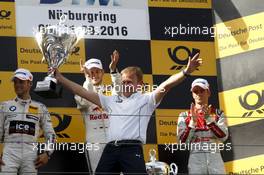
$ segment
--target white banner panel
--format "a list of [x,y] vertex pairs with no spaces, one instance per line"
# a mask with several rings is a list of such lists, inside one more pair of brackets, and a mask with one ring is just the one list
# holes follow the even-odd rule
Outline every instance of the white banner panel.
[[74,26],[76,27],[81,26],[85,29],[86,33],[85,38],[96,39],[120,39],[143,40],[150,40],[149,20],[148,15],[148,9],[146,4],[146,8],[132,8],[105,6],[96,7],[73,5],[69,5],[64,7],[60,6],[48,5],[22,5],[18,3],[16,6],[16,14],[17,36],[24,37],[33,37],[33,29],[39,29],[45,26],[50,25],[58,24],[60,16],[63,14],[67,15],[67,19],[66,24],[70,26]]
[[46,5],[59,6],[63,6],[63,7],[72,5],[77,6],[86,6],[99,8],[97,7],[113,7],[118,8],[143,9],[147,9],[148,5],[148,0],[16,0],[16,4],[19,5],[39,5],[41,6]]

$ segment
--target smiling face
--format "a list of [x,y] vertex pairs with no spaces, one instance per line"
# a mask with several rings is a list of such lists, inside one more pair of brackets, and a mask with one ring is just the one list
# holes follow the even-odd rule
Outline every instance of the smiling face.
[[125,69],[121,72],[122,86],[122,92],[124,96],[128,97],[134,93],[135,92],[142,87],[143,82],[142,77],[142,71],[137,67],[129,67]]
[[90,76],[93,85],[97,86],[101,84],[103,79],[104,72],[103,69],[99,69],[99,68],[94,67],[90,69],[89,68],[90,72],[91,78]]
[[192,90],[192,96],[194,100],[196,105],[207,105],[208,103],[209,98],[211,94],[210,91],[211,90],[201,88],[200,86],[195,86]]
[[22,80],[18,78],[15,77],[13,81],[14,83],[14,88],[15,92],[19,98],[25,99],[23,98],[29,96],[29,94],[32,84],[32,82],[28,80]]

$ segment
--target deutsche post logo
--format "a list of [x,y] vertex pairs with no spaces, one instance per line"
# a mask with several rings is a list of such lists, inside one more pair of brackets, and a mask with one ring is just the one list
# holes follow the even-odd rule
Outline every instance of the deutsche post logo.
[[0,19],[5,19],[9,20],[10,19],[11,11],[4,10],[0,10]]
[[[255,90],[252,90],[248,92],[242,97],[240,94],[239,99],[240,105],[245,109],[249,111],[250,112],[245,112],[242,117],[249,117],[254,113],[263,114],[264,112],[264,106],[263,108],[264,102],[264,91],[263,89],[261,93]],[[255,95],[257,98],[257,102],[254,104],[249,104],[248,101],[248,97],[251,95]]]
[[[70,138],[70,136],[66,133],[63,132],[64,130],[68,128],[71,122],[72,118],[72,116],[66,115],[65,114],[62,116],[56,113],[51,112],[50,114],[52,118],[53,117],[54,117],[59,121],[57,126],[54,127],[54,130],[58,138]],[[43,137],[44,137],[44,135],[40,136]]]
[[[174,65],[169,69],[172,70],[181,70],[187,66],[188,60],[189,57],[193,57],[196,53],[200,52],[200,50],[196,48],[192,48],[192,51],[188,48],[184,46],[177,46],[179,47],[175,47],[172,51],[172,48],[168,48],[168,53],[169,57],[178,65]],[[177,56],[177,52],[181,51],[181,50],[185,51],[187,56],[186,58],[180,58]]]
[[80,55],[80,47],[76,47],[76,45],[73,49],[73,50],[71,54],[72,55],[76,55],[76,56]]

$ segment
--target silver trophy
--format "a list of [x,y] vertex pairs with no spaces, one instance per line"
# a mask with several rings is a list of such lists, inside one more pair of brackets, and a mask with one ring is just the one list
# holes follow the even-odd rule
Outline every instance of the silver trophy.
[[[52,68],[59,68],[63,64],[64,64],[73,50],[75,46],[84,33],[80,28],[70,28],[65,25],[66,17],[65,15],[62,15],[59,24],[46,27],[41,29],[43,30],[35,32],[35,37],[39,47],[44,55],[42,61],[46,62],[49,70]],[[34,90],[35,93],[45,98],[57,98],[61,96],[62,90],[62,86],[58,85],[53,73],[48,73],[48,74],[43,81],[38,81],[35,89]]]
[[[170,167],[167,163],[159,161],[156,160],[156,151],[153,149],[152,148],[149,152],[150,160],[147,164],[146,162],[146,168],[148,175],[169,175],[171,171],[170,168]],[[173,172],[172,172],[173,174],[175,173]],[[177,169],[177,166],[176,167]]]

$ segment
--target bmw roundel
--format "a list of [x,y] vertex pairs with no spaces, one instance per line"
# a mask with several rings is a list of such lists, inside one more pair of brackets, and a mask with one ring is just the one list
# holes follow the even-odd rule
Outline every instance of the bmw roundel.
[[10,105],[9,110],[13,112],[14,111],[16,110],[16,106],[11,106]]

